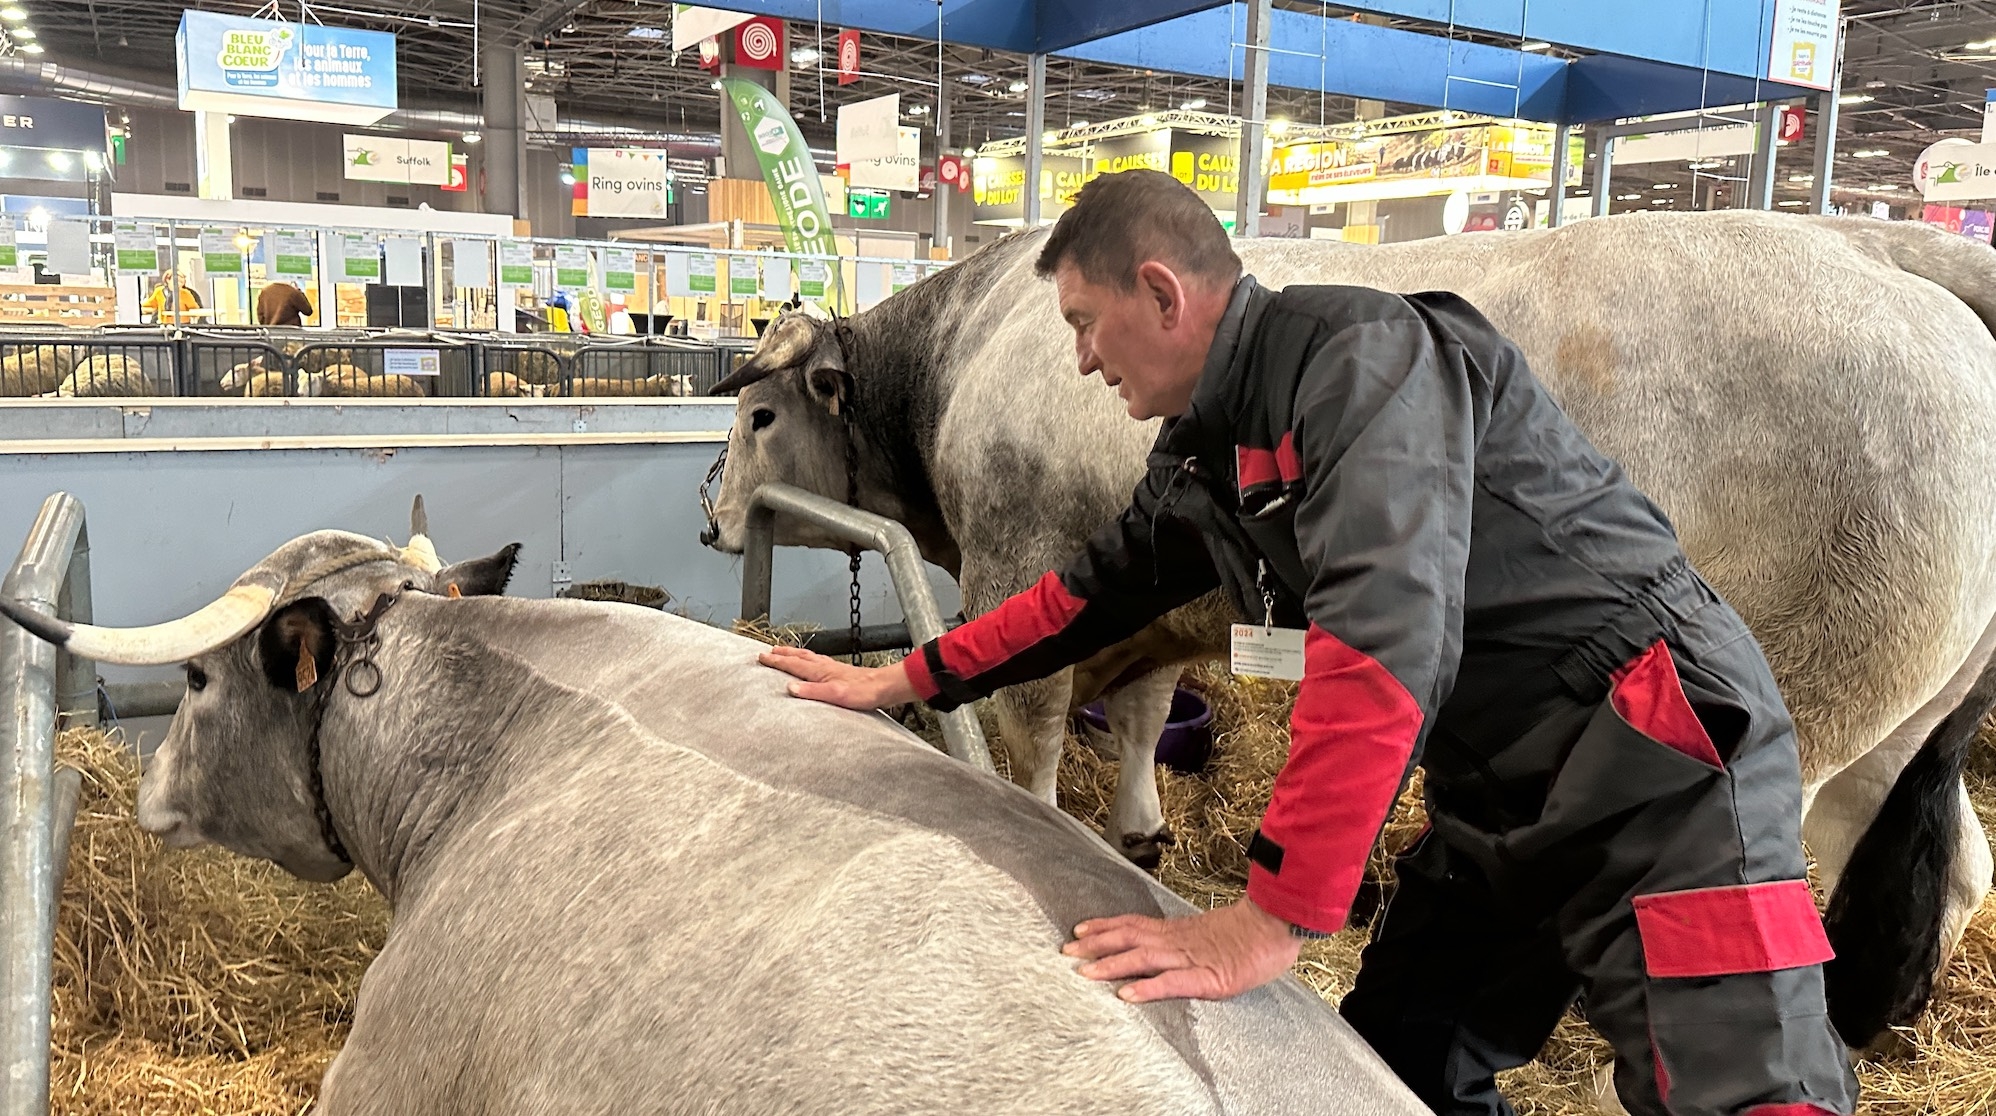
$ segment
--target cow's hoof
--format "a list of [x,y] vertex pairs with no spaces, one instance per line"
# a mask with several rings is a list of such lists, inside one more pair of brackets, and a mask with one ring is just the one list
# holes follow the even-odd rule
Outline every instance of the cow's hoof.
[[1155,874],[1161,862],[1163,848],[1176,842],[1175,834],[1166,826],[1151,834],[1126,833],[1120,836],[1122,854],[1133,863],[1147,872]]

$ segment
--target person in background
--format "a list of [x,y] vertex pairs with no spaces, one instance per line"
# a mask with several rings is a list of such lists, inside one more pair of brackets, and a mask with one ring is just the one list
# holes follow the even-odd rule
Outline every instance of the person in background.
[[171,292],[177,292],[177,306],[180,311],[201,309],[201,302],[191,289],[182,283],[177,272],[169,270],[163,273],[153,289],[142,303],[142,311],[155,320],[169,318],[173,315],[166,305]]
[[267,284],[259,294],[256,306],[256,320],[258,325],[273,326],[301,326],[305,318],[314,316],[315,308],[307,295],[299,288],[289,283],[280,281]]

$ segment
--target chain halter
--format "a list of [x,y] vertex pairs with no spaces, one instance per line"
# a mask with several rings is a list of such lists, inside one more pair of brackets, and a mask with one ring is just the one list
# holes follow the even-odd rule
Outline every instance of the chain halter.
[[350,866],[355,862],[337,832],[324,789],[321,736],[327,704],[336,684],[356,698],[368,698],[379,692],[384,677],[374,657],[379,647],[378,622],[403,592],[415,587],[413,582],[405,581],[397,592],[380,594],[369,610],[346,621],[335,621],[334,632],[336,643],[333,666],[323,685],[314,687],[316,697],[312,729],[308,744],[308,778],[322,840],[337,859]]

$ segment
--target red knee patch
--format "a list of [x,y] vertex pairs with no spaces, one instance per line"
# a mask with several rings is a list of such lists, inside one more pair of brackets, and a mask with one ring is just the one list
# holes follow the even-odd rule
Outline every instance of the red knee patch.
[[1634,728],[1657,741],[1714,767],[1723,767],[1723,760],[1684,694],[1674,662],[1665,643],[1660,640],[1612,675],[1610,699],[1614,709]]
[[[1659,978],[1709,977],[1792,968],[1826,962],[1834,956],[1805,880],[1790,880],[1637,896],[1633,901],[1648,976]],[[1775,1116],[1787,1116],[1771,1108]]]

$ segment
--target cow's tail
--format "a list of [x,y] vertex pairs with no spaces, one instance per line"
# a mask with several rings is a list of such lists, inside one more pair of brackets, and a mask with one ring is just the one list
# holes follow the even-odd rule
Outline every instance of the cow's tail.
[[1856,845],[1828,906],[1824,922],[1837,956],[1825,968],[1829,1014],[1843,1040],[1853,1048],[1866,1048],[1889,1026],[1910,1021],[1927,1005],[1940,962],[1950,876],[1962,826],[1959,785],[1963,769],[1984,720],[1996,706],[1996,655],[1992,657],[1960,704],[1934,728],[1895,782],[1875,818]]

